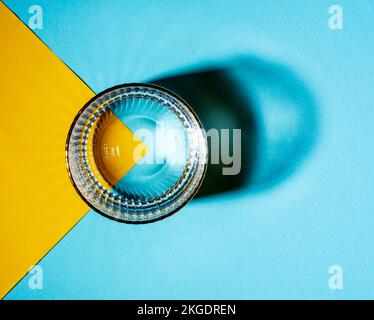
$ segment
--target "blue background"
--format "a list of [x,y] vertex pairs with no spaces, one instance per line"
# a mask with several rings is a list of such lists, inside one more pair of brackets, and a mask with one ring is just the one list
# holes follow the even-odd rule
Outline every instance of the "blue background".
[[[296,76],[313,96],[318,125],[315,142],[308,153],[289,175],[270,187],[255,192],[250,186],[226,193],[196,199],[174,216],[153,224],[136,226],[117,223],[90,211],[78,224],[40,263],[44,272],[44,290],[29,290],[27,276],[7,295],[6,299],[110,298],[143,299],[310,298],[332,299],[351,298],[374,298],[374,196],[373,106],[374,42],[372,38],[374,27],[374,8],[370,1],[338,1],[344,11],[344,30],[334,32],[328,28],[328,11],[331,1],[210,1],[50,1],[4,1],[26,24],[29,18],[28,7],[34,4],[42,5],[44,16],[44,28],[35,32],[53,51],[96,92],[124,82],[142,82],[242,57],[255,57],[271,65],[281,65]],[[255,94],[262,109],[270,108],[274,101],[281,101],[286,92],[265,81],[257,89],[262,91]],[[344,290],[334,290],[328,288],[328,267],[334,264],[341,265],[344,271]],[[270,84],[276,96],[267,94]]]

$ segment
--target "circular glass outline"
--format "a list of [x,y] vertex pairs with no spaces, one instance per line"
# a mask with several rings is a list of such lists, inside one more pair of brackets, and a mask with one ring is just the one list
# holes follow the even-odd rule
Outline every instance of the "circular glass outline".
[[[139,83],[129,83],[111,87],[99,93],[89,100],[80,110],[74,119],[70,127],[67,137],[65,149],[65,157],[68,174],[71,181],[76,191],[83,200],[96,212],[106,217],[116,221],[131,224],[143,224],[158,221],[171,216],[182,208],[195,196],[201,185],[205,176],[207,165],[207,146],[202,126],[196,114],[186,101],[174,93],[169,90],[159,86],[151,84]],[[98,101],[103,100],[102,97],[107,96],[116,91],[121,90],[129,90],[132,88],[144,89],[151,91],[157,91],[165,98],[170,98],[179,108],[187,118],[194,126],[188,130],[188,137],[193,137],[199,149],[196,151],[195,160],[192,164],[195,170],[190,171],[191,177],[186,178],[182,188],[182,192],[177,193],[176,197],[168,201],[173,203],[162,210],[158,210],[151,215],[150,218],[140,219],[132,219],[120,218],[118,214],[116,215],[106,212],[88,200],[78,186],[74,178],[74,174],[71,169],[69,154],[72,136],[75,126],[82,115],[87,109]],[[176,186],[184,175],[188,168],[188,162],[184,171],[181,177],[173,187],[168,190],[162,195],[158,197],[161,198]],[[133,213],[121,213],[122,216],[136,215]],[[189,155],[191,150],[189,139],[188,143],[189,149]],[[137,213],[135,214],[144,218],[144,215]],[[188,192],[187,196],[183,195]]]

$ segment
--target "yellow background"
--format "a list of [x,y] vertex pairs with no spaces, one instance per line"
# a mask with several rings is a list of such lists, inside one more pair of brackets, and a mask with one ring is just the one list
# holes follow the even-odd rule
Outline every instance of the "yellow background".
[[1,254],[0,275],[0,297],[4,296],[28,271],[30,267],[37,263],[87,212],[88,208],[75,192],[69,180],[65,163],[65,144],[68,131],[72,121],[79,110],[94,94],[78,77],[45,46],[4,4],[0,2],[0,36],[1,42],[0,59],[1,81],[0,135],[1,155],[0,160],[1,176],[0,199],[0,250]]

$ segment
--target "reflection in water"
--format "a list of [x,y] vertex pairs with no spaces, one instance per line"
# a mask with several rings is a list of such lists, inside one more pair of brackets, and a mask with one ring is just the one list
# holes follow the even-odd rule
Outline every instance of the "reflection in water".
[[[241,145],[241,172],[237,175],[222,175],[222,168],[227,167],[220,158],[219,164],[208,164],[207,174],[198,196],[204,196],[244,188],[254,192],[263,190],[276,185],[293,173],[310,152],[317,136],[317,124],[316,107],[313,97],[303,83],[292,71],[281,65],[267,63],[259,59],[247,58],[224,63],[204,69],[196,70],[157,80],[151,82],[174,91],[187,101],[194,109],[207,132],[210,128],[223,129],[235,129],[240,128],[242,132]],[[229,147],[232,153],[232,130]]]

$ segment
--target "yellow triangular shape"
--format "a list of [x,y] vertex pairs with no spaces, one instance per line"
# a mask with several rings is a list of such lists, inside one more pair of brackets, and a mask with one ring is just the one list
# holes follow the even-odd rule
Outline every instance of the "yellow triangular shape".
[[1,147],[0,166],[1,174],[0,197],[1,208],[0,213],[0,250],[1,254],[0,273],[0,297],[4,296],[28,271],[30,267],[38,262],[79,220],[89,209],[75,192],[68,177],[65,161],[65,146],[67,134],[73,118],[79,110],[94,94],[86,85],[37,38],[4,4],[0,2],[0,38],[1,42],[0,59],[1,78],[0,83],[1,106],[0,111],[0,143]]

